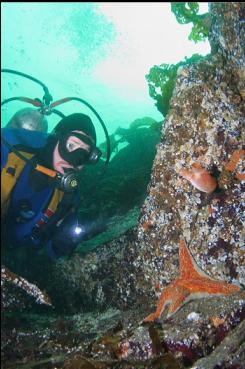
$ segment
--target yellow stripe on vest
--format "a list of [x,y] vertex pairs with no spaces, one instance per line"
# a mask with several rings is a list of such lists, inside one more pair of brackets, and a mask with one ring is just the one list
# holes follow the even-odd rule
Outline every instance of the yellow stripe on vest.
[[[9,202],[11,195],[13,189],[17,181],[25,166],[26,162],[17,156],[15,153],[11,152],[8,156],[8,160],[5,167],[3,169],[1,175],[1,216],[3,216],[6,212],[8,208]],[[24,152],[20,152],[29,159],[34,155],[29,153]],[[11,169],[14,173],[12,175],[10,172]]]
[[[1,175],[1,217],[5,214],[8,208],[11,195],[15,185],[25,166],[26,162],[17,156],[15,153],[11,152],[8,157],[7,165],[3,169]],[[54,193],[48,206],[48,208],[54,212],[56,211],[58,205],[62,198],[64,194],[61,190],[55,189]],[[21,152],[26,158],[31,159],[33,155],[25,152]],[[9,173],[13,170],[13,174]]]
[[48,206],[48,209],[52,210],[54,213],[56,210],[58,205],[61,201],[63,197],[64,194],[65,193],[57,189],[55,189],[55,191],[51,200]]

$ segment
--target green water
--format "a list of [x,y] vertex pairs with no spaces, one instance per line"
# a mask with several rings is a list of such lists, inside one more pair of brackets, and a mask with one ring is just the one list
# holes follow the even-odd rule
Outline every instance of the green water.
[[[147,116],[159,121],[163,119],[149,95],[147,82],[145,76],[154,64],[167,63],[175,63],[195,52],[206,54],[210,50],[207,42],[196,45],[188,40],[190,25],[179,25],[170,9],[170,3],[95,3],[51,3],[20,2],[22,3],[2,3],[2,47],[1,67],[17,70],[31,75],[46,84],[55,101],[66,96],[75,96],[86,100],[97,110],[106,124],[110,135],[119,127],[128,127],[133,120]],[[25,96],[31,98],[43,98],[42,88],[29,80],[2,72],[2,99],[17,96]],[[97,134],[100,142],[104,142],[104,133],[92,112],[80,104],[70,102],[59,107],[65,115],[79,110],[89,114],[96,124]],[[2,108],[2,126],[6,125],[13,113],[26,105],[20,102],[11,102]],[[53,129],[59,118],[53,114],[49,118],[49,132]]]
[[[116,237],[137,223],[137,216],[147,193],[147,185],[150,180],[152,165],[156,152],[156,146],[160,141],[162,125],[164,118],[155,105],[155,101],[150,97],[146,77],[152,67],[164,63],[176,63],[195,53],[206,55],[210,49],[208,41],[196,43],[187,40],[192,24],[178,24],[169,3],[77,3],[73,2],[57,3],[20,2],[22,3],[1,3],[2,33],[1,31],[2,44],[1,67],[25,73],[39,80],[47,86],[54,101],[67,97],[76,97],[85,100],[97,111],[105,123],[111,139],[111,160],[106,173],[100,181],[95,192],[94,187],[98,180],[98,175],[104,164],[102,160],[93,168],[85,168],[82,172],[82,191],[83,201],[81,211],[95,219],[99,218],[103,225],[108,224],[108,232],[82,246],[87,250]],[[43,99],[44,92],[41,86],[26,78],[8,73],[1,73],[2,100],[18,96]],[[85,105],[73,101],[58,106],[58,110],[66,115],[78,112],[88,114],[94,122],[97,133],[97,144],[103,152],[102,158],[106,159],[106,149],[104,132],[94,113]],[[19,101],[12,101],[2,106],[2,128],[6,125],[16,111],[29,105]],[[47,115],[49,133],[60,119],[56,114]],[[200,11],[207,11],[207,3],[200,4]]]

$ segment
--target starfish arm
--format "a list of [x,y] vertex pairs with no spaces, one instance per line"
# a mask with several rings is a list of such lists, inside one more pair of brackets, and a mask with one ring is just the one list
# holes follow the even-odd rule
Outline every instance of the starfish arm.
[[167,317],[169,317],[174,314],[177,310],[179,310],[186,301],[187,297],[191,296],[190,295],[190,291],[186,288],[182,286],[178,285],[176,288],[176,292],[175,297],[172,302],[172,303],[169,308],[168,312]]
[[145,322],[152,321],[153,321],[160,317],[164,310],[167,304],[170,304],[168,317],[169,316],[173,314],[173,313],[179,309],[186,298],[189,294],[189,290],[181,286],[175,285],[175,282],[173,282],[164,290],[160,297],[160,298],[156,311],[148,316],[144,319]]
[[181,281],[181,282],[185,288],[189,289],[191,294],[199,293],[202,294],[202,293],[212,295],[218,294],[227,295],[237,292],[242,288],[238,285],[232,284],[230,284],[224,281],[218,280],[212,280],[208,278],[201,278],[203,279],[195,280],[190,280],[192,279]]
[[180,239],[179,246],[179,253],[180,273],[180,279],[185,280],[191,279],[193,280],[197,280],[205,278],[212,280],[214,280],[211,278],[199,268],[194,259],[190,253],[184,239]]
[[240,286],[228,283],[224,281],[218,280],[212,278],[199,268],[190,253],[184,239],[180,239],[180,250],[179,248],[180,256],[180,284],[184,287],[190,290],[190,293],[195,292],[205,292],[211,294],[223,294],[227,295],[236,292],[240,290]]

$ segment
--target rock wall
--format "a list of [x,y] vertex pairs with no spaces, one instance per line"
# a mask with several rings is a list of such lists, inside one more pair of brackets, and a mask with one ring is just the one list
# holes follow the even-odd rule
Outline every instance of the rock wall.
[[[77,256],[64,263],[60,262],[51,279],[56,280],[55,275],[59,276],[59,283],[64,277],[64,285],[73,287],[68,291],[71,299],[73,293],[79,302],[79,296],[84,301],[99,307],[114,303],[119,307],[131,308],[133,304],[146,304],[150,310],[151,301],[156,301],[159,291],[178,275],[178,245],[180,237],[184,237],[189,248],[199,267],[212,277],[229,282],[244,284],[244,196],[241,175],[243,162],[242,158],[228,170],[234,152],[241,150],[244,142],[244,70],[244,3],[211,3],[212,28],[210,34],[210,40],[213,52],[207,60],[180,68],[171,104],[171,108],[166,118],[161,139],[154,162],[148,195],[142,208],[138,229],[102,247],[83,258]],[[218,187],[213,193],[203,193],[178,174],[181,168],[190,169],[195,162],[205,168],[217,179]],[[50,292],[52,296],[52,281]]]
[[[217,52],[207,60],[179,69],[177,81],[171,103],[171,108],[167,117],[154,163],[150,190],[144,206],[144,214],[141,218],[138,233],[140,247],[138,263],[143,266],[144,275],[155,285],[160,282],[162,286],[176,277],[178,257],[178,242],[180,235],[184,237],[192,254],[200,267],[213,277],[244,284],[244,200],[242,176],[236,174],[242,173],[243,157],[241,150],[241,159],[230,171],[227,165],[233,157],[233,153],[241,149],[244,142],[244,77],[244,39],[241,27],[241,14],[245,4],[231,3],[227,5],[220,3],[211,5],[211,12],[213,20],[211,43],[216,42]],[[194,163],[199,163],[211,173],[218,180],[218,187],[213,193],[207,194],[200,191],[178,174],[181,168],[190,169]]]

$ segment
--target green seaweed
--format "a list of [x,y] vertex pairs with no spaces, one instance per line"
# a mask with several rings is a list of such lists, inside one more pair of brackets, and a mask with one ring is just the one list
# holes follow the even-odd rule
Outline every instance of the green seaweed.
[[174,14],[178,23],[183,24],[193,23],[192,30],[188,38],[196,43],[200,41],[204,41],[208,36],[211,24],[210,18],[210,14],[208,12],[203,14],[198,14],[199,6],[197,2],[172,2],[171,5],[171,10]]
[[[110,142],[115,143],[112,149],[113,156],[110,161],[106,174],[101,180],[97,192],[87,194],[94,177],[96,170],[101,170],[99,162],[98,168],[84,168],[82,179],[82,189],[84,193],[84,201],[82,206],[84,206],[87,198],[90,204],[96,204],[97,207],[96,214],[98,213],[98,208],[102,209],[105,216],[120,215],[140,204],[145,196],[148,182],[149,183],[152,164],[156,151],[156,145],[160,140],[161,130],[163,122],[157,122],[149,116],[134,120],[131,124],[129,128],[118,127],[114,133],[110,137]],[[106,144],[102,142],[101,146]],[[129,163],[128,158],[131,158]]]
[[185,60],[180,62],[176,64],[162,64],[159,66],[155,65],[155,66],[151,68],[149,74],[145,76],[148,82],[149,91],[149,95],[156,101],[156,106],[159,111],[165,116],[166,116],[170,107],[170,101],[172,96],[176,81],[177,72],[179,67],[193,63],[207,58],[198,54],[194,54],[189,58],[185,58]]
[[[175,64],[162,64],[159,66],[153,66],[150,70],[149,74],[145,76],[148,82],[149,90],[149,94],[156,102],[157,109],[162,113],[165,118],[167,114],[170,106],[170,102],[175,85],[178,68],[181,66],[196,62],[204,58],[198,54],[194,54],[189,58],[185,58],[185,60]],[[194,23],[190,34],[188,38],[195,42],[204,41],[208,36],[211,24],[210,14],[208,12],[203,14],[198,14],[199,10],[199,6],[197,2],[173,2],[171,5],[171,10],[180,24]]]

